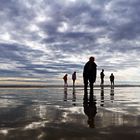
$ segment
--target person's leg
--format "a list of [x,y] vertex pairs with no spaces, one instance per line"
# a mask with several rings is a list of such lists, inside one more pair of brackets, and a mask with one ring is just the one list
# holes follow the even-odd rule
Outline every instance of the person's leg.
[[103,78],[101,78],[101,85],[103,85]]
[[75,79],[74,81],[74,87],[75,85]]
[[64,80],[65,86],[68,86],[67,81],[68,80]]
[[93,82],[94,81],[90,80],[90,94],[93,94]]
[[112,85],[112,81],[110,81],[111,83],[111,87]]
[[86,78],[84,78],[84,92],[87,93],[88,81],[88,79]]

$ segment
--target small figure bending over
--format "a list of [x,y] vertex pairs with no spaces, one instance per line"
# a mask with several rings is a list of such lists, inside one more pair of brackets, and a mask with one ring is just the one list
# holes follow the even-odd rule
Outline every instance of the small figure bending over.
[[90,57],[88,62],[85,64],[83,72],[84,87],[84,91],[87,92],[88,83],[89,81],[90,87],[90,93],[93,93],[93,85],[96,80],[97,66],[95,62],[94,63],[95,59],[94,57]]
[[114,86],[114,80],[115,78],[112,72],[110,76],[111,87]]
[[74,88],[75,85],[76,75],[76,71],[72,74],[73,86]]
[[67,82],[67,78],[68,74],[65,74],[63,78],[64,82],[64,86],[68,86]]

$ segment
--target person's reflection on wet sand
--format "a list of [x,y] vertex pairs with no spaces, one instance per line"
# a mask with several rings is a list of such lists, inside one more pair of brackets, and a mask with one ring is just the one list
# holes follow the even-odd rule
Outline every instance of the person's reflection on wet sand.
[[87,122],[90,128],[94,128],[95,126],[94,119],[97,112],[97,109],[95,100],[93,96],[94,95],[90,93],[90,95],[88,99],[88,95],[86,91],[84,94],[83,102],[84,112],[87,116],[88,118]]
[[113,104],[114,98],[114,87],[111,87],[110,92],[110,99]]
[[76,102],[75,104],[76,100],[76,96],[75,87],[73,87],[72,98],[73,105],[76,106]]
[[64,101],[67,101],[67,86],[65,86],[64,89]]
[[100,106],[102,106],[103,108],[104,104],[104,86],[101,86],[101,101]]

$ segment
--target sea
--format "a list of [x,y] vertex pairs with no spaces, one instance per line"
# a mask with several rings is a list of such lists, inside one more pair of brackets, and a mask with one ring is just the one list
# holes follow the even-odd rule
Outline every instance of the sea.
[[131,139],[140,140],[140,87],[138,83],[122,83],[118,84],[113,87],[109,85],[105,85],[101,88],[100,85],[95,85],[92,93],[88,90],[86,94],[84,91],[83,85],[77,85],[74,87],[69,84],[67,88],[62,85],[48,84],[47,83],[39,84],[38,83],[34,84],[25,83],[19,84],[9,84],[1,83],[0,88],[0,140],[78,140],[108,140],[114,140],[123,139],[133,140]]

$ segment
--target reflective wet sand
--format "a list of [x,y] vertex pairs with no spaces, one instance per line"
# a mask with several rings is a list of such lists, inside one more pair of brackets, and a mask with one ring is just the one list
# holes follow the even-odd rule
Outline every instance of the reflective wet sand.
[[0,140],[78,140],[101,140],[116,140],[121,139],[136,140],[140,139],[140,87],[117,87],[113,89],[109,87],[101,88],[95,88],[92,102],[90,104],[90,100],[83,100],[84,96],[83,88],[71,88],[37,88],[31,89],[19,88],[7,89],[1,88],[0,91]]

